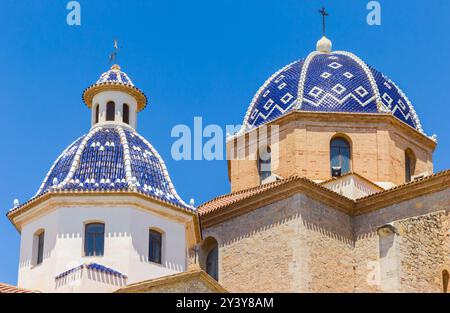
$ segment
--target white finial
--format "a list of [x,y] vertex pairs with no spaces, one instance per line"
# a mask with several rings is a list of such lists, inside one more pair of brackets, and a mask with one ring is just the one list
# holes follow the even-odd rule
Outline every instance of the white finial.
[[438,139],[437,135],[435,134],[434,133],[431,137],[432,140],[437,143]]
[[54,176],[52,183],[53,183],[53,187],[56,187],[58,184],[58,179],[55,177]]
[[195,201],[194,198],[191,198],[190,201],[190,206],[194,207],[193,206],[195,205]]
[[325,36],[324,36],[317,42],[316,49],[317,51],[325,53],[331,53],[332,49],[332,42]]
[[20,204],[18,199],[14,199],[13,203],[13,207],[15,208],[19,206]]

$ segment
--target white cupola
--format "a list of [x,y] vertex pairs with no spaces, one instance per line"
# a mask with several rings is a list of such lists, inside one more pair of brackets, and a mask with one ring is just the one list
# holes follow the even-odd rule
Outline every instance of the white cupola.
[[83,94],[83,100],[92,111],[91,118],[92,127],[114,125],[127,126],[136,129],[137,125],[137,113],[146,107],[147,99],[144,93],[139,88],[135,87],[131,80],[125,72],[122,72],[120,66],[115,64],[106,72],[102,74],[97,82],[86,89]]

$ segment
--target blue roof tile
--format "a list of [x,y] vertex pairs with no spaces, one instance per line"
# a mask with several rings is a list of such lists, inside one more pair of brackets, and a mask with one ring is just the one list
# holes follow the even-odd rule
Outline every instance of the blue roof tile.
[[423,132],[419,119],[412,105],[405,95],[393,82],[351,53],[342,51],[337,51],[332,53],[313,52],[307,58],[294,62],[283,68],[270,77],[257,92],[252,101],[246,114],[241,132],[264,124],[294,110],[307,111],[332,112],[379,113],[390,113],[403,122],[419,131]]

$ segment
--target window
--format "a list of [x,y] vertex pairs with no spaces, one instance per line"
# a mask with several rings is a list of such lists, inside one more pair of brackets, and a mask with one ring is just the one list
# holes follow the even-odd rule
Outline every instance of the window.
[[100,105],[96,104],[95,109],[95,123],[96,125],[99,121],[99,106]]
[[405,152],[405,180],[406,182],[410,182],[412,179],[413,174],[414,176],[415,166],[415,157],[413,152],[409,149],[408,148]]
[[129,124],[129,108],[128,104],[124,103],[123,106],[123,122]]
[[271,176],[271,151],[270,147],[267,147],[259,151],[258,167],[260,179],[261,184],[265,179],[266,179]]
[[445,269],[442,273],[443,289],[443,293],[448,293],[448,289],[450,277],[449,272],[446,270]]
[[37,265],[41,264],[43,261],[44,246],[45,232],[42,230],[41,230],[34,235],[34,243],[35,249],[34,264]]
[[111,101],[107,103],[106,117],[106,121],[114,121],[115,119],[115,103]]
[[350,145],[348,141],[343,138],[339,137],[331,140],[330,145],[330,153],[331,167],[331,171],[333,171],[333,168],[340,168],[342,175],[350,172],[350,162],[351,158]]
[[218,281],[218,247],[216,244],[211,250],[208,254],[207,256],[206,265],[206,272],[213,278],[217,281]]
[[105,225],[102,223],[90,223],[85,226],[85,241],[84,248],[85,256],[103,256],[104,252],[104,235]]
[[152,262],[160,264],[162,263],[162,234],[159,232],[155,230],[150,230],[149,233],[149,254],[148,258],[150,262]]

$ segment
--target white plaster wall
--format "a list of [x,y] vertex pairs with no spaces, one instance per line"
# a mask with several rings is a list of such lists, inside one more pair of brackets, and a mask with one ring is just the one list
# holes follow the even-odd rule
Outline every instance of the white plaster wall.
[[[23,226],[21,236],[21,242],[18,286],[30,289],[35,289],[45,292],[55,292],[55,276],[83,263],[95,262],[114,269],[128,276],[128,284],[148,279],[167,275],[186,270],[187,256],[186,230],[184,224],[151,212],[132,207],[79,207],[60,207]],[[98,257],[84,257],[84,223],[93,221],[100,221],[105,223],[105,239],[104,256]],[[152,263],[147,261],[148,251],[148,232],[150,228],[156,228],[164,232],[162,265]],[[44,256],[43,264],[32,266],[33,235],[38,229],[45,229]]]
[[[103,91],[93,96],[91,115],[91,122],[92,126],[98,126],[111,124],[115,124],[128,125],[135,129],[136,129],[137,125],[137,102],[135,98],[128,94],[124,92],[120,91]],[[112,100],[115,104],[115,121],[106,121],[106,104]],[[123,123],[123,103],[129,104],[129,124]],[[99,103],[99,123],[95,125],[95,106]]]

